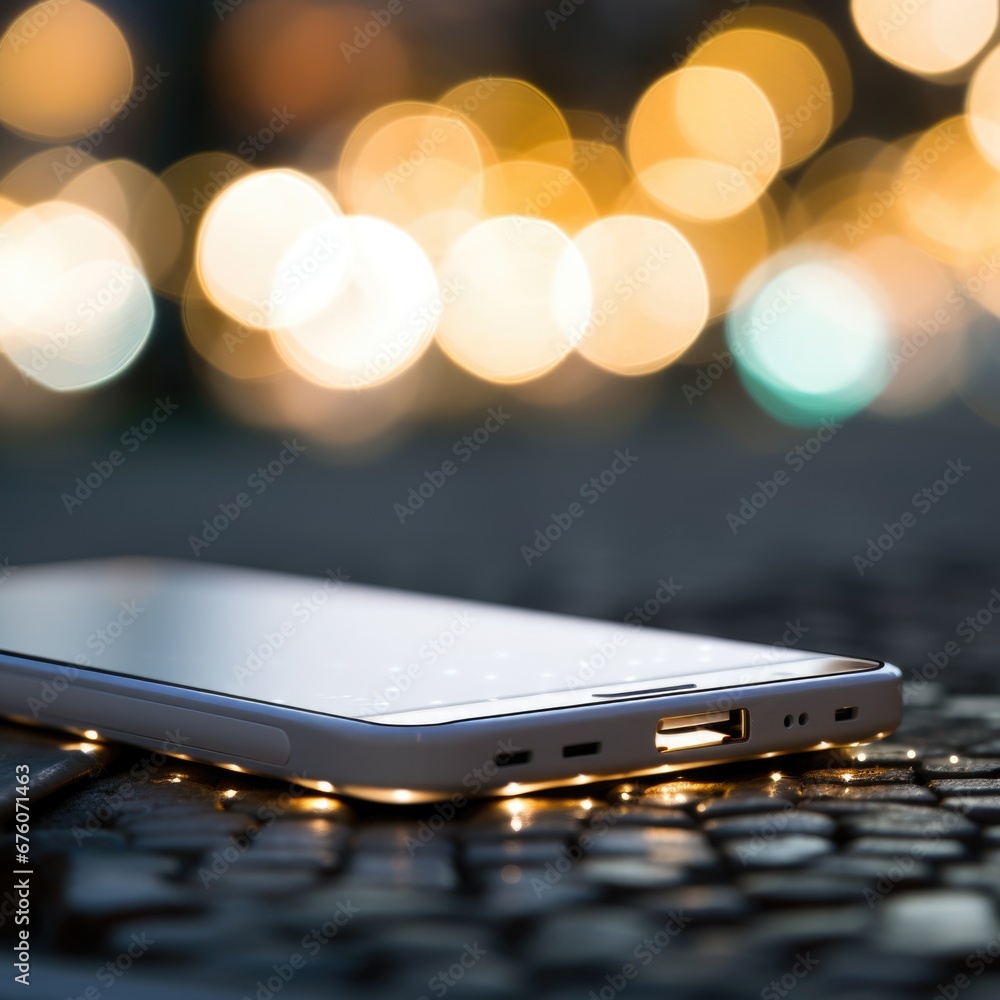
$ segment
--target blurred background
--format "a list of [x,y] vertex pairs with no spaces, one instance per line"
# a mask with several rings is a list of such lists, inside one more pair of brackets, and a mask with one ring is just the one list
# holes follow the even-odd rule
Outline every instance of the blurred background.
[[[878,655],[880,639],[863,626],[864,596],[873,587],[899,594],[892,655],[915,662],[944,637],[922,625],[921,609],[961,588],[972,613],[994,587],[996,425],[1000,418],[1000,39],[997,2],[869,1],[835,5],[579,0],[389,0],[366,6],[315,0],[178,0],[137,4],[53,0],[24,10],[7,4],[0,53],[0,495],[7,574],[25,562],[137,552],[322,574],[338,569],[353,580],[608,617],[639,608],[650,622]],[[852,629],[834,611],[850,600]]]

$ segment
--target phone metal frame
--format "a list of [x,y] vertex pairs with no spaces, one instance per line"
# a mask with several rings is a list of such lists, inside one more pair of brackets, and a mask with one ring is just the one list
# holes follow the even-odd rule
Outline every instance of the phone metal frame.
[[[350,719],[98,670],[0,652],[0,713],[16,720],[120,741],[179,757],[377,801],[403,803],[451,800],[457,804],[479,795],[514,795],[544,788],[675,772],[737,759],[758,759],[798,752],[859,744],[887,736],[899,723],[902,711],[901,672],[892,664],[849,657],[823,656],[797,662],[810,666],[805,676],[708,687],[678,691],[682,676],[664,682],[674,690],[655,693],[620,692],[609,699],[607,685],[579,691],[582,705],[515,711],[453,721],[400,724],[382,719]],[[749,711],[749,729],[746,741],[663,753],[654,744],[659,719],[739,708]],[[566,745],[599,743],[598,756],[564,757]],[[856,718],[835,722],[835,712],[845,706],[857,707]],[[48,705],[38,695],[48,689],[58,694]]]

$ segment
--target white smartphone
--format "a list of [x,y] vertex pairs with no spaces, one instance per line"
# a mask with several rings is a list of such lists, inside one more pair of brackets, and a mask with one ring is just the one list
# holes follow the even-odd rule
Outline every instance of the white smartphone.
[[335,570],[317,579],[193,563],[122,559],[18,568],[0,587],[0,713],[20,721],[64,728],[89,741],[117,740],[189,759],[288,780],[317,789],[395,803],[459,799],[673,771],[734,760],[861,743],[885,736],[898,724],[902,707],[900,671],[884,662],[697,636],[651,628],[412,594],[351,583]]

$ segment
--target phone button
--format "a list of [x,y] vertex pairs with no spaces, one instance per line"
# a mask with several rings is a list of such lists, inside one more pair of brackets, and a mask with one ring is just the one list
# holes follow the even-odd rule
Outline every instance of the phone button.
[[277,765],[287,764],[291,750],[287,732],[275,726],[242,720],[203,711],[167,705],[129,696],[86,690],[76,686],[72,692],[74,718],[61,720],[75,728],[85,719],[87,725],[108,736],[137,737],[155,741],[168,753],[180,753],[190,748]]
[[697,689],[697,685],[693,683],[686,683],[677,685],[649,688],[593,692],[591,697],[598,698],[621,698],[630,697],[638,695],[648,695],[665,693],[677,691]]

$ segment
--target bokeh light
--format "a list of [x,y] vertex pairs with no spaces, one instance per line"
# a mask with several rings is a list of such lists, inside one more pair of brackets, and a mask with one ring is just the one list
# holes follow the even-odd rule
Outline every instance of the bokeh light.
[[909,4],[894,0],[852,0],[851,7],[855,25],[867,45],[880,56],[895,65],[912,72],[931,76],[948,73],[969,63],[988,43],[998,26],[998,0],[965,0],[958,6],[951,0],[910,0]]
[[818,58],[830,83],[834,129],[845,119],[852,105],[853,91],[851,68],[846,52],[834,31],[819,19],[796,10],[758,5],[754,3],[740,12],[739,23],[740,28],[754,28],[797,40],[809,49],[812,54]]
[[25,375],[57,390],[88,388],[117,374],[136,356],[151,330],[154,314],[153,299],[135,254],[126,241],[105,219],[69,203],[47,202],[13,215],[0,228],[0,345]]
[[764,92],[743,74],[716,67],[694,65],[662,77],[642,95],[630,120],[627,139],[630,161],[640,181],[653,198],[673,211],[699,219],[717,219],[738,213],[760,197],[781,166],[782,148],[779,121]]
[[910,148],[897,178],[897,188],[889,194],[899,223],[911,240],[940,259],[953,264],[969,263],[996,246],[1000,229],[1000,175],[983,157],[971,137],[968,120],[962,115],[946,120],[921,135]]
[[833,126],[833,92],[823,65],[814,53],[802,42],[779,33],[752,28],[737,28],[719,34],[705,42],[689,59],[688,65],[721,67],[744,74],[763,91],[778,118],[782,143],[782,166],[789,167],[809,157],[827,140]]
[[576,346],[578,351],[595,364],[621,374],[643,374],[660,369],[680,355],[701,331],[709,315],[709,294],[704,272],[693,248],[676,229],[661,221],[637,216],[610,216],[593,223],[577,235],[574,241],[588,268],[592,289],[592,309],[590,319]]
[[475,375],[497,382],[516,382],[540,376],[563,359],[582,335],[590,315],[591,287],[586,265],[579,251],[560,228],[547,221],[520,216],[503,216],[482,222],[455,241],[438,270],[442,288],[454,290],[453,299],[444,305],[438,340],[452,359]]
[[[395,33],[383,31],[373,21],[372,11],[362,6],[323,3],[318,0],[242,0],[238,17],[223,19],[217,29],[209,65],[221,105],[247,129],[243,147],[236,150],[246,159],[254,158],[283,133],[297,134],[327,120],[331,115],[362,112],[401,95],[410,81],[407,53]],[[369,33],[373,26],[377,29],[375,39]]]
[[883,392],[872,404],[873,410],[898,417],[921,412],[941,402],[951,392],[951,373],[964,348],[965,329],[978,312],[975,303],[945,266],[905,239],[893,234],[875,236],[857,249],[854,259],[877,284],[890,305],[893,322],[888,347],[888,357],[891,377]]
[[447,91],[438,101],[441,106],[470,120],[484,133],[498,154],[505,158],[516,159],[538,147],[561,141],[568,143],[572,137],[564,116],[551,99],[536,87],[525,81],[491,76],[467,81]]
[[343,196],[353,212],[378,216],[406,229],[427,214],[444,211],[479,212],[482,201],[483,154],[481,144],[469,124],[458,116],[435,112],[395,117],[367,136],[363,142],[356,138],[341,163],[340,182]]
[[[611,214],[634,182],[634,175],[622,154],[613,143],[603,138],[574,139],[570,152],[570,161],[573,172],[585,189],[597,211],[602,214]],[[541,147],[535,154],[545,157],[546,147]]]
[[335,296],[347,272],[349,251],[338,207],[326,190],[298,171],[278,169],[254,173],[231,184],[213,201],[202,223],[195,257],[201,286],[218,307],[242,324],[271,330],[302,322],[318,314]]
[[[781,421],[804,424],[869,406],[894,416],[920,412],[954,393],[984,314],[1000,316],[1000,285],[987,265],[1000,247],[1000,59],[997,0],[966,0],[961,11],[944,0],[852,0],[852,19],[865,42],[886,61],[928,80],[910,84],[941,95],[941,85],[971,78],[964,111],[901,138],[867,137],[826,145],[853,105],[852,69],[837,34],[813,14],[754,3],[717,17],[659,68],[633,108],[565,109],[530,80],[484,74],[454,85],[454,65],[425,66],[416,18],[388,26],[379,11],[323,0],[244,0],[212,26],[207,55],[208,98],[235,129],[224,142],[233,152],[198,152],[171,164],[159,174],[119,154],[117,115],[136,95],[129,43],[109,15],[85,0],[53,0],[13,17],[0,44],[0,122],[46,147],[6,161],[0,187],[2,364],[52,388],[86,388],[121,372],[146,340],[154,316],[150,288],[176,301],[197,372],[227,411],[261,426],[294,425],[337,447],[393,438],[407,417],[435,421],[478,412],[490,383],[504,383],[529,407],[581,426],[595,397],[634,415],[656,397],[657,380],[621,380],[709,357],[721,346],[722,318],[749,395]],[[97,294],[104,304],[84,321],[78,309]],[[954,108],[930,95],[928,108]]]
[[253,172],[250,165],[238,157],[223,152],[206,152],[192,155],[173,164],[161,174],[160,179],[170,197],[169,206],[159,199],[147,199],[140,208],[137,224],[144,232],[155,232],[161,228],[182,234],[180,250],[169,254],[169,260],[154,280],[154,287],[163,294],[180,301],[187,286],[189,276],[194,266],[195,246],[202,218],[212,201],[236,180]]
[[417,403],[420,386],[419,371],[411,368],[390,381],[371,386],[363,392],[336,392],[290,369],[269,378],[230,379],[213,367],[206,371],[206,380],[212,394],[222,408],[235,419],[254,427],[283,431],[289,427],[295,427],[315,442],[336,450],[339,457],[370,459],[398,443],[406,420],[411,416]]
[[61,0],[34,5],[13,21],[0,41],[0,120],[12,129],[35,139],[58,140],[79,136],[91,128],[97,133],[95,144],[115,127],[115,121],[127,108],[133,77],[131,56],[125,38],[110,17],[95,5],[78,0]]
[[484,174],[483,210],[490,216],[520,216],[547,220],[558,225],[566,232],[573,233],[596,220],[599,214],[584,185],[569,168],[546,162],[521,160],[503,162],[489,168]]
[[777,210],[766,194],[739,213],[717,220],[696,220],[665,209],[654,202],[640,184],[635,184],[617,206],[621,214],[634,214],[661,219],[676,228],[694,248],[707,279],[710,296],[710,317],[720,316],[727,309],[732,295],[747,274],[781,244],[782,232]]
[[79,204],[103,216],[125,235],[138,254],[151,283],[156,284],[171,272],[180,254],[183,244],[183,225],[176,212],[172,197],[163,182],[150,171],[131,160],[112,160],[98,163],[75,172],[59,191],[59,199]]
[[1000,47],[996,47],[977,67],[969,85],[966,108],[971,135],[980,151],[994,167],[1000,169]]
[[45,148],[21,161],[9,170],[0,183],[0,195],[27,206],[40,202],[56,199],[65,185],[79,173],[95,165],[99,161],[71,146],[55,146]]
[[418,244],[401,229],[381,219],[365,216],[349,216],[339,219],[335,227],[336,239],[345,249],[345,273],[335,294],[312,316],[275,331],[279,348],[291,367],[314,382],[330,387],[364,389],[394,378],[415,362],[429,345],[444,306],[445,292],[440,293],[432,264]]
[[864,407],[876,397],[888,380],[889,319],[874,285],[844,258],[818,248],[804,248],[775,257],[748,278],[727,318],[726,327],[730,348],[747,389],[766,410],[781,420],[795,424],[816,424],[823,418],[840,419]]
[[287,371],[287,365],[276,348],[270,332],[242,324],[216,307],[200,286],[196,274],[192,274],[182,303],[182,319],[189,343],[200,357],[231,378],[242,379],[263,379]]

